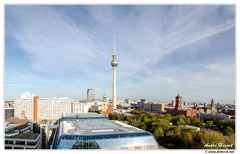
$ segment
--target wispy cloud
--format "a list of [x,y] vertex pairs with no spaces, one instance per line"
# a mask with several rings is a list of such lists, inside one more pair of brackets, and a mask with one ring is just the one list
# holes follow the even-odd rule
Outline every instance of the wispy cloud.
[[[30,62],[29,68],[34,76],[42,79],[38,80],[46,83],[51,82],[53,87],[60,83],[76,90],[79,87],[85,90],[89,86],[100,90],[105,88],[111,92],[112,69],[110,64],[113,51],[113,30],[115,30],[117,35],[116,40],[117,59],[119,62],[117,69],[117,73],[119,96],[123,97],[129,94],[133,96],[149,96],[149,98],[159,98],[157,91],[166,90],[165,96],[169,96],[174,91],[188,87],[201,87],[206,82],[213,81],[211,85],[221,85],[226,81],[230,86],[234,77],[234,69],[228,69],[234,67],[233,57],[229,56],[229,65],[215,60],[224,56],[220,52],[210,59],[211,61],[200,64],[198,55],[207,54],[200,50],[214,50],[212,46],[207,42],[215,37],[219,39],[218,35],[225,33],[235,28],[234,6],[163,6],[159,5],[141,6],[109,6],[94,6],[7,6],[7,10],[6,31],[7,37],[13,38],[17,41],[20,48],[27,56]],[[173,65],[177,55],[184,57],[191,57],[189,65],[188,60],[182,61],[181,66]],[[202,47],[196,50],[193,46],[202,42]],[[18,84],[13,82],[9,78],[7,85]],[[225,74],[221,72],[220,68],[226,70]],[[199,70],[195,69],[190,66],[197,66]],[[219,76],[212,76],[215,72]],[[19,84],[26,82],[19,80]],[[150,92],[146,91],[146,88],[152,91]],[[20,78],[24,76],[16,75]],[[78,95],[75,91],[73,95]],[[51,76],[50,80],[47,75]],[[186,48],[185,52],[182,48]],[[231,53],[235,51],[228,51]]]

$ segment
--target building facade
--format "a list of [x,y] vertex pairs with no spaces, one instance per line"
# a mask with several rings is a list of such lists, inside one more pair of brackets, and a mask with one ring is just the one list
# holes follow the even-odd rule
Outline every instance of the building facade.
[[176,116],[180,114],[182,114],[186,117],[195,117],[197,113],[204,111],[201,109],[196,110],[190,109],[183,109],[182,106],[182,96],[179,95],[179,93],[177,97],[176,95],[176,101],[175,108],[171,108],[167,109],[166,113],[172,115],[172,116]]
[[91,102],[95,101],[95,90],[93,89],[87,89],[87,102]]
[[22,93],[21,98],[19,98],[15,99],[14,104],[14,116],[18,117],[23,119],[26,118],[34,122],[36,122],[43,119],[57,119],[64,115],[64,114],[68,114],[71,113],[71,98],[65,97],[55,98],[57,97],[51,98],[40,98],[38,97],[39,96],[27,94],[29,95],[23,95]]
[[71,113],[88,113],[88,104],[87,103],[83,103],[77,100],[73,100],[71,104]]
[[59,121],[58,125],[59,125],[52,147],[54,149],[159,149],[160,147],[154,137],[151,133],[135,127],[126,124],[116,120],[110,120],[105,116],[99,114],[93,113],[89,113],[85,114],[73,114],[68,116],[62,117]]
[[5,108],[5,119],[10,119],[8,118],[14,117],[14,108],[12,107],[7,107],[9,108]]
[[9,128],[5,129],[5,149],[41,149],[42,147],[42,135],[39,130],[35,129],[35,125],[37,124],[30,123],[27,123],[19,125]]

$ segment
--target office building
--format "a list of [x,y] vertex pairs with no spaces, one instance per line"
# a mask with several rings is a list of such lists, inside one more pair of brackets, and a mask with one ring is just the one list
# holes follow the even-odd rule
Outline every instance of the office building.
[[14,116],[20,118],[20,119],[24,119],[24,118],[28,119],[32,121],[36,121],[37,119],[37,104],[38,96],[35,95],[28,92],[24,93],[22,93],[20,98],[16,98],[14,101]]
[[6,108],[5,106],[5,119],[10,119],[8,118],[14,117],[14,109],[15,108],[11,107]]
[[67,114],[71,113],[71,98],[65,97],[55,98],[57,97],[51,98],[40,98],[36,95],[27,93],[27,95],[21,94],[21,98],[16,98],[14,101],[14,116],[18,117],[18,118],[22,119],[26,118],[34,122],[36,122],[43,119],[58,119],[65,114]]
[[39,130],[37,133],[35,127],[33,123],[26,123],[24,124],[15,126],[15,127],[5,129],[5,149],[41,149],[42,145],[41,146],[42,140],[42,136]]
[[87,102],[91,102],[95,101],[95,90],[93,89],[87,89]]
[[83,113],[81,114],[73,114],[68,116],[62,117],[59,121],[58,125],[59,125],[58,129],[55,134],[55,139],[52,146],[53,149],[159,149],[160,147],[152,134],[148,132],[138,128],[131,126],[119,121],[114,120],[110,120],[105,116],[95,113]]

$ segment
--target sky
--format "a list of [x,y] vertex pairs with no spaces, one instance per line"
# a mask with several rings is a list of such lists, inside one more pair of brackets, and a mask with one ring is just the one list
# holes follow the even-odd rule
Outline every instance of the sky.
[[118,64],[117,69],[117,99],[140,99],[144,98],[148,101],[172,102],[178,94],[182,96],[182,102],[205,102],[210,103],[212,98],[217,103],[233,103],[236,98],[236,46],[235,42],[236,24],[235,5],[106,5],[52,5],[5,5],[4,10],[5,20],[4,31],[5,35],[4,72],[4,100],[13,100],[20,97],[21,93],[30,92],[42,98],[55,97],[69,97],[82,100],[87,99],[87,88],[95,88],[96,99],[102,99],[104,92],[112,100],[112,88],[113,70],[111,65],[113,50],[114,30],[116,34],[116,52]]

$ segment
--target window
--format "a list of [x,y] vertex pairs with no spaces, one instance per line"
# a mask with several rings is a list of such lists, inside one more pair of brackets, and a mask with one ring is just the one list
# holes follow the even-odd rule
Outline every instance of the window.
[[32,142],[28,141],[27,144],[28,145],[36,145],[36,142]]
[[5,144],[13,144],[13,141],[11,140],[5,140]]
[[22,147],[14,147],[14,149],[25,149]]
[[19,145],[25,145],[25,141],[16,141],[16,144]]
[[5,149],[12,149],[12,147],[10,147],[6,146]]
[[96,143],[98,142],[92,141],[78,141],[74,143],[72,147],[72,149],[100,149],[100,146]]

